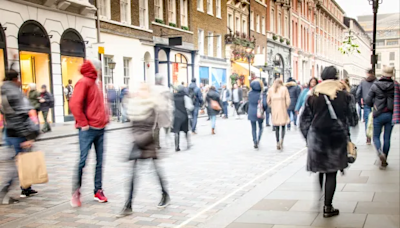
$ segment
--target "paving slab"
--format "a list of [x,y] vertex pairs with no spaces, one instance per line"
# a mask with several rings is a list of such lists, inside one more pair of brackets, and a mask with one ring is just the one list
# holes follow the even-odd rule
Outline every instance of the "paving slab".
[[376,215],[370,214],[372,215],[368,215],[364,228],[400,228],[399,215]]
[[329,227],[343,227],[362,228],[364,225],[367,215],[365,214],[342,213],[338,216],[337,216],[330,218],[324,218],[322,214],[323,213],[320,213],[312,224],[312,226]]
[[262,200],[252,207],[251,210],[262,210],[269,211],[267,210],[282,211],[286,211],[290,210],[293,205],[295,205],[296,201],[294,200],[277,200],[269,199],[266,199]]
[[[323,207],[323,201],[312,201],[298,200],[290,209],[290,211],[314,212],[321,212]],[[334,207],[339,208],[341,212],[353,213],[356,207],[358,202],[354,201],[335,201],[334,203]]]
[[399,206],[400,205],[392,202],[358,202],[357,206],[355,210],[355,213],[364,214],[376,214],[395,215],[399,215],[400,213]]
[[247,223],[270,224],[293,225],[311,225],[315,219],[318,213],[308,212],[294,212],[288,211],[284,212],[280,211],[267,211],[253,210],[249,210],[237,219],[235,222]]

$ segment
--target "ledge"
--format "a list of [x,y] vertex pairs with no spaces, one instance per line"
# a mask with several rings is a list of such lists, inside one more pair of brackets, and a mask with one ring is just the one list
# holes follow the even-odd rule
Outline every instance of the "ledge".
[[267,4],[264,3],[258,0],[255,0],[257,3],[265,7],[267,7]]
[[122,23],[117,21],[105,19],[100,19],[101,22],[104,22],[116,25],[130,28],[143,31],[151,33],[153,33],[153,30],[142,28],[141,27],[128,24]]
[[186,33],[193,35],[194,33],[191,31],[189,31],[185,30],[170,26],[155,22],[152,22],[153,25],[155,25],[163,27],[174,30]]

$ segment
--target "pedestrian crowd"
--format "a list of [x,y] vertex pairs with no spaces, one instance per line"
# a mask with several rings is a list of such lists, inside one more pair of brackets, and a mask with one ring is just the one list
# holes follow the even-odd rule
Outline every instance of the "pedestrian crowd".
[[[171,200],[166,184],[165,177],[158,163],[158,152],[161,148],[160,137],[161,128],[167,136],[171,131],[174,135],[175,152],[181,151],[181,131],[186,139],[186,150],[191,148],[190,136],[197,134],[197,122],[199,113],[207,112],[210,122],[212,136],[217,133],[216,127],[217,117],[229,118],[228,108],[232,105],[233,111],[232,115],[239,119],[246,114],[250,123],[254,148],[258,149],[262,141],[264,126],[273,126],[276,138],[276,149],[283,150],[286,131],[298,126],[308,145],[307,171],[319,173],[320,188],[325,190],[323,217],[330,217],[338,215],[340,211],[332,206],[336,185],[337,172],[343,172],[356,158],[355,146],[351,139],[350,127],[355,127],[362,118],[360,110],[364,112],[365,131],[372,127],[372,133],[366,135],[367,144],[373,143],[377,152],[380,170],[388,166],[391,133],[394,125],[400,123],[400,86],[394,79],[394,68],[385,66],[381,77],[378,80],[373,71],[367,72],[367,78],[358,86],[351,87],[348,81],[339,79],[336,67],[326,67],[320,75],[321,81],[312,77],[304,89],[291,77],[285,82],[278,76],[271,85],[267,85],[260,79],[251,80],[249,87],[237,82],[233,82],[231,91],[226,85],[218,86],[198,85],[194,78],[187,88],[184,83],[172,86],[172,92],[164,82],[162,75],[156,74],[154,87],[142,82],[137,89],[130,91],[124,85],[119,92],[112,85],[108,85],[105,99],[101,86],[98,82],[101,77],[101,63],[97,60],[86,60],[80,68],[83,77],[73,86],[70,80],[64,90],[68,107],[76,122],[75,126],[78,130],[80,156],[76,168],[73,181],[71,204],[74,207],[81,207],[81,195],[82,179],[89,151],[94,146],[96,157],[96,164],[93,193],[94,199],[101,203],[108,202],[102,187],[105,129],[112,116],[122,116],[122,122],[130,122],[132,134],[132,145],[127,152],[127,160],[132,161],[132,169],[126,201],[119,216],[131,215],[137,165],[140,160],[151,160],[161,187],[161,199],[157,207],[165,208]],[[25,96],[20,90],[21,85],[18,72],[8,68],[1,90],[1,111],[5,118],[4,139],[15,151],[12,159],[21,152],[27,152],[40,133],[38,113],[41,112],[44,124],[42,132],[52,131],[48,119],[49,112],[54,106],[54,98],[48,91],[46,85],[41,86],[41,92],[37,91],[35,84],[29,84],[29,93]],[[17,176],[13,172],[1,187],[0,198],[2,204],[13,204],[19,201],[7,195]],[[27,197],[38,193],[31,187],[21,188],[21,197]],[[381,139],[382,129],[384,133],[382,144]]]

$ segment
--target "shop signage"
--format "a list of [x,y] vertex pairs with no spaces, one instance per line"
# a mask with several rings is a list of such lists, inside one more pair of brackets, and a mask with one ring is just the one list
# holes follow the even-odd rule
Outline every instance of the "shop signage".
[[104,47],[100,46],[98,48],[98,53],[100,54],[104,54],[105,52]]
[[182,39],[182,37],[170,37],[169,40],[169,46],[179,46],[183,44]]

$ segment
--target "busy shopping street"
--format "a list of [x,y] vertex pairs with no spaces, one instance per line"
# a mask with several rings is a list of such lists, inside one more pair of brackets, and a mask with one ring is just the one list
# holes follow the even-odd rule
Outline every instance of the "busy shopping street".
[[[39,194],[22,200],[19,204],[0,207],[0,219],[1,227],[135,227],[208,227],[250,228],[267,227],[281,228],[292,227],[354,227],[361,228],[386,227],[399,227],[399,128],[394,128],[388,169],[382,172],[375,164],[376,156],[372,146],[365,145],[363,131],[357,128],[352,131],[352,138],[359,148],[359,156],[357,162],[345,171],[345,175],[338,177],[338,186],[333,203],[342,210],[339,217],[324,221],[317,207],[318,201],[322,196],[317,187],[317,176],[306,172],[306,153],[305,142],[298,129],[294,128],[287,133],[284,149],[280,151],[275,148],[275,134],[270,127],[265,127],[263,138],[258,149],[253,148],[251,136],[251,127],[245,116],[239,120],[232,118],[226,120],[221,118],[217,119],[215,136],[210,134],[210,123],[205,116],[199,120],[198,134],[191,136],[191,146],[188,150],[184,144],[180,152],[175,152],[172,136],[161,136],[161,149],[158,161],[165,176],[171,200],[170,205],[164,209],[157,209],[157,204],[161,197],[160,188],[156,180],[151,162],[144,160],[139,162],[136,194],[133,201],[133,215],[122,218],[115,217],[123,206],[127,193],[127,185],[132,170],[133,162],[126,161],[132,141],[130,129],[125,129],[110,131],[105,134],[105,148],[103,188],[110,202],[101,204],[93,200],[92,192],[94,167],[96,163],[94,151],[91,152],[85,169],[82,190],[82,207],[76,209],[70,207],[70,197],[72,186],[72,178],[79,156],[78,138],[76,136],[39,141],[35,146],[35,150],[44,151],[49,177],[49,183],[33,186]],[[20,193],[19,188],[14,187],[11,194],[16,196]],[[68,133],[76,132],[71,129]]]

